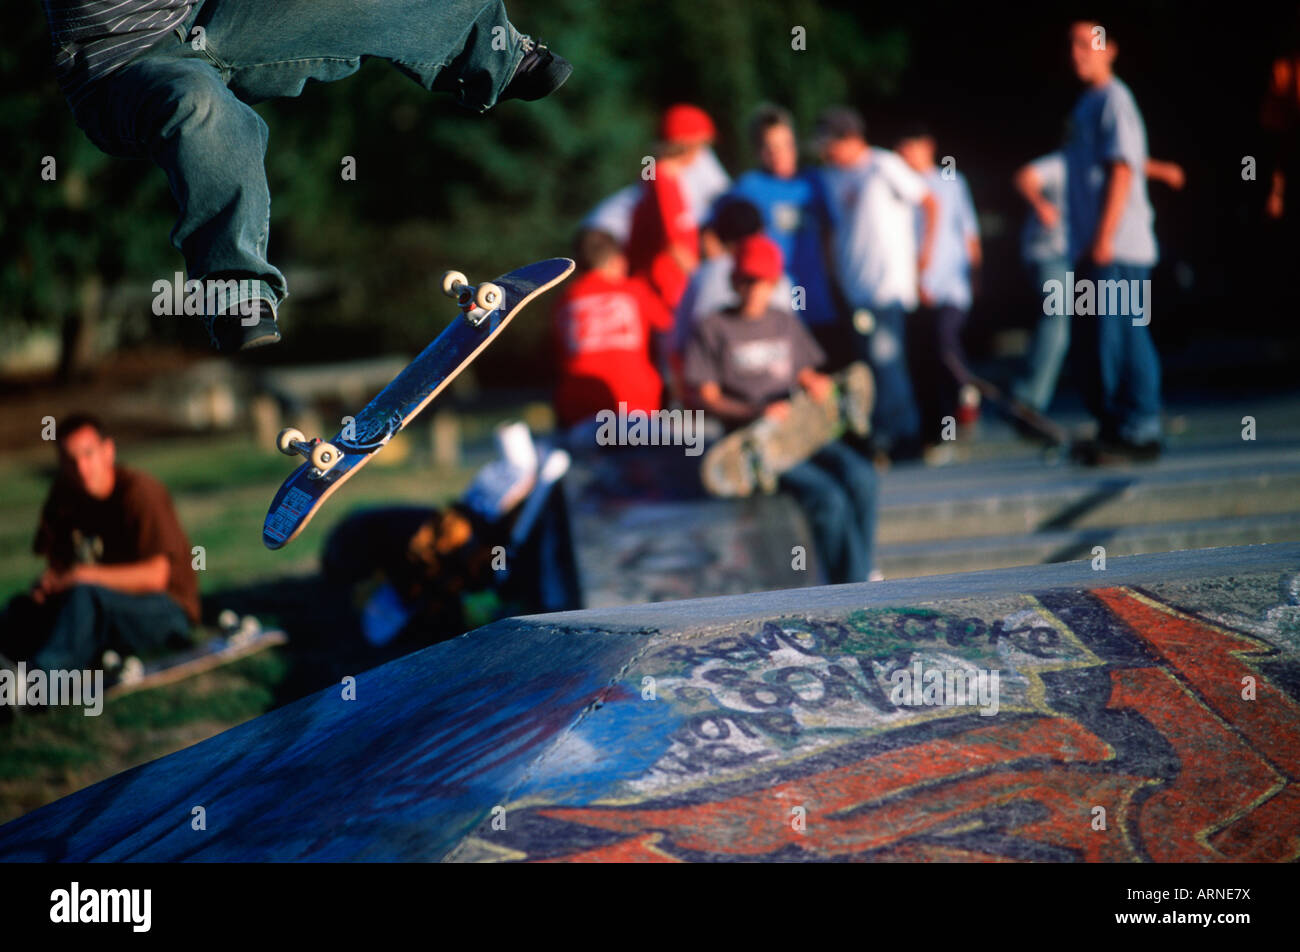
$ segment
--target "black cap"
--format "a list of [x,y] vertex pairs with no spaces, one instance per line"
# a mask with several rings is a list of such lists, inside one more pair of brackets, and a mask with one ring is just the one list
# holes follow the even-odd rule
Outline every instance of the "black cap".
[[839,106],[826,109],[818,118],[814,132],[814,141],[819,148],[831,142],[850,137],[863,137],[865,133],[865,123],[860,113],[850,107]]

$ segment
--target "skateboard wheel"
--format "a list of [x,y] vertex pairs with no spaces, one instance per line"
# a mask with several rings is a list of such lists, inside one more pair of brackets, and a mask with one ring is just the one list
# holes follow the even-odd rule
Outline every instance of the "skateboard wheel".
[[218,626],[223,633],[227,633],[238,628],[240,624],[240,616],[234,611],[230,609],[223,609],[218,617]]
[[502,304],[504,296],[503,291],[496,284],[485,283],[477,287],[474,298],[475,305],[481,309],[487,311],[494,310]]
[[276,441],[276,446],[281,453],[292,456],[298,452],[293,445],[294,442],[305,442],[306,438],[302,431],[292,427],[289,427],[282,430],[278,435]]
[[145,677],[145,669],[141,659],[135,656],[130,656],[124,659],[119,677],[120,683],[128,685],[137,683]]
[[442,293],[446,296],[454,298],[459,296],[459,289],[458,285],[468,285],[467,277],[461,271],[449,270],[444,274],[441,285]]
[[341,455],[337,448],[324,440],[313,445],[309,458],[312,465],[323,473],[334,467]]

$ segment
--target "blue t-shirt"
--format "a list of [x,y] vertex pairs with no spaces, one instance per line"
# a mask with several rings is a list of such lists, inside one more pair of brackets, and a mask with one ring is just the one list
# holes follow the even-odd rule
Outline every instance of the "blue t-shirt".
[[1064,155],[1058,150],[1028,163],[1038,179],[1043,198],[1058,209],[1059,215],[1058,223],[1050,228],[1044,226],[1034,211],[1030,210],[1022,230],[1021,241],[1021,254],[1024,261],[1031,264],[1058,261],[1067,255],[1067,230],[1068,210],[1066,198],[1066,165]]
[[1157,260],[1157,248],[1153,228],[1153,211],[1148,199],[1145,170],[1148,152],[1144,122],[1130,90],[1120,79],[1113,78],[1103,86],[1084,91],[1073,110],[1065,153],[1066,162],[1067,216],[1070,257],[1076,261],[1089,253],[1101,214],[1105,186],[1111,163],[1120,159],[1128,165],[1132,173],[1129,191],[1113,240],[1115,262],[1122,264],[1153,266]]
[[750,170],[737,180],[729,194],[752,202],[762,214],[767,235],[780,246],[791,283],[804,289],[804,310],[795,312],[807,325],[823,325],[834,321],[836,317],[822,245],[822,231],[830,228],[831,218],[824,186],[819,176],[814,173],[799,173],[794,178],[783,179],[760,170]]
[[[978,222],[967,182],[963,175],[954,169],[951,178],[945,178],[942,169],[935,167],[924,175],[927,185],[937,204],[936,232],[928,268],[920,275],[921,284],[936,306],[947,305],[969,310],[971,305],[970,264],[968,240],[978,237]],[[918,248],[922,239],[924,226],[924,212],[918,207],[916,214]]]

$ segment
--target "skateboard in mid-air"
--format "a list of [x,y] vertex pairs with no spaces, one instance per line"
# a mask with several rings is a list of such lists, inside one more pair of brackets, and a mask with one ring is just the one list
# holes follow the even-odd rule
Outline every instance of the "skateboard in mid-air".
[[832,393],[825,401],[818,401],[802,389],[790,398],[790,413],[780,419],[763,417],[725,436],[706,452],[701,463],[701,479],[706,489],[714,495],[727,497],[751,495],[756,489],[766,493],[774,492],[781,475],[815,454],[818,450],[849,432],[865,437],[870,431],[870,420],[874,402],[874,382],[866,363],[857,362],[832,377]]
[[379,451],[478,356],[529,302],[561,281],[574,270],[574,262],[567,258],[553,258],[528,265],[477,286],[470,285],[463,273],[449,270],[442,280],[442,292],[456,299],[461,312],[447,328],[331,440],[307,439],[301,431],[288,427],[277,436],[277,447],[287,455],[300,455],[307,460],[285,480],[273,499],[264,523],[263,542],[270,549],[280,549],[295,538],[329,497]]

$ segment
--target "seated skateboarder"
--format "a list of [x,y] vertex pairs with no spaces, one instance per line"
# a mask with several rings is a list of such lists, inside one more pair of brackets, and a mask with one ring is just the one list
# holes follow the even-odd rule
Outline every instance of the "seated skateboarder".
[[[779,417],[790,411],[788,396],[797,385],[822,400],[832,386],[829,378],[815,370],[826,357],[803,324],[791,312],[771,307],[771,292],[784,273],[781,250],[770,238],[760,234],[743,239],[737,246],[732,280],[740,305],[708,316],[695,327],[686,349],[684,375],[700,406],[734,429],[765,415]],[[876,475],[871,463],[837,440],[780,477],[780,487],[794,495],[809,519],[817,550],[826,563],[828,580],[833,584],[868,580],[871,575],[876,503]]]
[[0,653],[46,671],[98,668],[103,653],[110,648],[125,656],[157,651],[174,638],[184,639],[200,614],[199,594],[189,542],[178,521],[166,489],[150,475],[115,464],[115,444],[96,417],[75,414],[58,423],[57,444],[60,471],[42,509],[33,550],[47,559],[48,567],[28,594],[13,598],[0,621]]
[[559,87],[573,70],[569,63],[514,29],[500,0],[386,0],[382,4],[322,0],[42,0],[52,34],[55,70],[76,121],[95,145],[110,155],[154,160],[165,172],[180,210],[171,241],[185,256],[189,278],[204,283],[205,321],[215,348],[226,353],[277,342],[276,306],[287,294],[285,278],[267,259],[270,199],[263,164],[268,127],[249,105],[271,98],[297,96],[308,80],[329,81],[353,74],[367,56],[385,59],[427,89],[453,94],[462,107],[480,113],[505,99],[538,100]]

